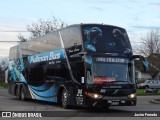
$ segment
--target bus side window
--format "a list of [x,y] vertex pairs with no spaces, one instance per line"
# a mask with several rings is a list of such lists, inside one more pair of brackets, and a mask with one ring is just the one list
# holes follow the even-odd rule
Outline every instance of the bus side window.
[[67,69],[66,69],[65,65],[61,64],[63,65],[54,65],[48,68],[49,67],[44,68],[44,76],[47,77],[47,76],[50,77],[57,77],[61,78],[65,80],[70,80],[71,79],[69,74],[69,70]]
[[81,77],[84,77],[84,66],[83,62],[75,62],[71,64],[73,74],[76,80],[77,79],[80,83],[81,81]]
[[43,67],[36,67],[34,68],[30,68],[29,73],[29,81],[32,82],[38,83],[39,82],[44,82],[43,71]]

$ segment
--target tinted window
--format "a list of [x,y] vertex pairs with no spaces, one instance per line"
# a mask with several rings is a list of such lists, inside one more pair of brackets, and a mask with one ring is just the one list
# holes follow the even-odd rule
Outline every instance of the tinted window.
[[66,65],[67,64],[59,63],[61,64],[50,65],[44,66],[44,74],[45,78],[49,77],[54,78],[52,77],[57,77],[62,78],[66,80],[70,80],[71,78],[70,77],[69,70]]
[[29,83],[30,81],[33,85],[35,83],[36,84],[44,82],[43,69],[43,67],[36,67],[34,68],[30,68],[29,71]]
[[70,27],[65,29],[61,31],[60,32],[64,43],[64,47],[66,48],[76,45],[74,44],[78,45],[82,44],[81,37],[80,27],[76,26],[74,27]]
[[9,60],[16,59],[16,61],[19,57],[20,59],[19,46],[15,46],[11,48],[10,51],[9,56]]
[[59,35],[58,32],[54,32],[52,33],[51,33],[36,39],[25,43],[21,44],[21,47],[22,55],[29,55],[36,54],[42,52],[50,51],[52,50],[61,48]]
[[82,25],[83,42],[85,50],[85,51],[90,52],[107,53],[107,52],[112,53],[116,52],[125,53],[131,53],[132,51],[128,36],[125,30],[125,29],[117,27],[104,25],[84,25],[83,27]]

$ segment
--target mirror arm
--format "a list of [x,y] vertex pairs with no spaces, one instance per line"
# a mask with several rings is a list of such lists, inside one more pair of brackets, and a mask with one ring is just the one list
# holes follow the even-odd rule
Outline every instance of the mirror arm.
[[133,55],[132,60],[138,58],[142,58],[144,56],[138,55]]
[[132,60],[137,59],[135,58],[139,58],[143,64],[144,70],[146,73],[148,69],[148,62],[146,58],[140,55],[133,55]]

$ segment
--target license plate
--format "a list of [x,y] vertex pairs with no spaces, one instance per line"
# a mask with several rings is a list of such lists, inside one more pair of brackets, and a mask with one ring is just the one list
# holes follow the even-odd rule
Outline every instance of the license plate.
[[111,105],[119,105],[119,102],[112,102]]

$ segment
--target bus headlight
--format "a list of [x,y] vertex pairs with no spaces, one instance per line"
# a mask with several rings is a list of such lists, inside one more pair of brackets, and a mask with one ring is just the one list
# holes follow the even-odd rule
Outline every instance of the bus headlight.
[[132,99],[135,98],[136,98],[136,93],[134,93],[127,96]]
[[85,92],[86,95],[95,99],[99,99],[103,97],[104,96],[94,93]]

